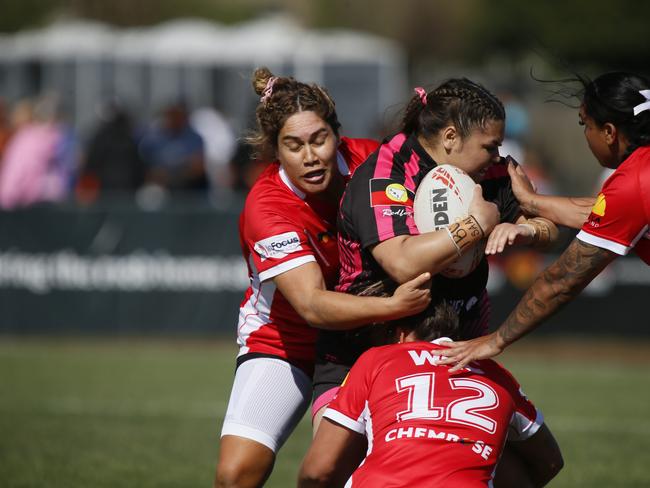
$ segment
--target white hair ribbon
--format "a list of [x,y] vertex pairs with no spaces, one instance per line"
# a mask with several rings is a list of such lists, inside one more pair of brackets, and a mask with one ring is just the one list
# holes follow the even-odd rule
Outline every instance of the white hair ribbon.
[[640,90],[639,93],[645,97],[646,101],[634,107],[633,112],[634,110],[634,116],[635,116],[642,112],[646,110],[650,110],[650,90]]

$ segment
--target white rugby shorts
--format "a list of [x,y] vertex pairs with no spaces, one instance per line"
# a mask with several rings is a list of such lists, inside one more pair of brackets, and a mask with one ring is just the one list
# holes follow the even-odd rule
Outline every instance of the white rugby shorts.
[[232,435],[246,438],[263,444],[274,452],[278,451],[301,420],[309,405],[312,392],[312,384],[310,378],[299,368],[281,359],[261,357],[247,360],[240,364],[236,371],[230,398],[222,430],[221,436]]

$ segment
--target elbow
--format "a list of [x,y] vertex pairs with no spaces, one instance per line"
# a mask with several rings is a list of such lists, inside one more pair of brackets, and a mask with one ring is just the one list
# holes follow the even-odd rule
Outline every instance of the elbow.
[[302,309],[296,310],[301,317],[306,321],[309,326],[316,328],[327,328],[328,323],[323,318],[313,307],[303,307]]
[[332,485],[332,481],[331,470],[325,469],[324,466],[315,465],[312,463],[307,464],[303,464],[300,470],[298,480],[298,488],[325,488]]
[[399,284],[402,284],[416,277],[422,273],[430,270],[424,270],[416,269],[411,260],[397,258],[389,263],[381,263],[382,268],[387,272],[391,279],[392,279]]
[[564,466],[564,461],[561,454],[559,452],[557,458],[550,462],[548,464],[546,468],[547,482],[557,476]]
[[321,307],[319,300],[318,291],[305,290],[303,295],[300,300],[294,300],[290,303],[297,313],[309,326],[317,328],[326,328],[327,322],[320,311],[319,307]]
[[564,461],[560,452],[558,451],[556,456],[548,460],[543,466],[539,466],[536,478],[537,478],[534,484],[537,487],[542,487],[547,485],[551,480],[557,476],[564,466]]
[[557,458],[556,463],[551,464],[549,472],[550,472],[550,479],[554,478],[563,468],[564,466],[564,462],[563,458],[560,453],[558,460]]

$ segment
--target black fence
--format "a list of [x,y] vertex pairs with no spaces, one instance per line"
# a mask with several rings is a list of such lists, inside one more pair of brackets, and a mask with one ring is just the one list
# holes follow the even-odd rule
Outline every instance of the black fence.
[[[0,332],[14,334],[185,334],[190,335],[235,334],[239,304],[248,285],[247,270],[239,248],[238,219],[242,201],[237,198],[215,204],[201,200],[172,200],[156,210],[145,210],[129,199],[111,200],[88,207],[73,205],[41,206],[0,214]],[[539,333],[564,333],[650,335],[650,315],[647,304],[650,297],[650,269],[634,256],[616,260],[575,302],[541,328]],[[493,302],[493,325],[497,325],[515,305],[526,287],[538,272],[556,256],[520,251],[499,257],[492,262],[489,288]]]

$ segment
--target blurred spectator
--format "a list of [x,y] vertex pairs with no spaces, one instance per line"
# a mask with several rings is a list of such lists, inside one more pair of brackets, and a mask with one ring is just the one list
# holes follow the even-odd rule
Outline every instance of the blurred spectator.
[[76,173],[78,144],[74,133],[59,117],[58,99],[54,96],[44,96],[32,108],[26,103],[18,104],[14,116],[16,128],[6,147],[0,166],[0,207],[7,209],[25,206],[44,201],[60,201],[68,196]]
[[503,93],[499,97],[503,102],[506,113],[505,137],[500,150],[502,156],[511,155],[517,162],[524,163],[525,155],[525,146],[529,128],[529,119],[527,111],[523,104],[510,93]]
[[255,182],[262,171],[263,171],[270,162],[262,162],[255,158],[250,145],[242,141],[237,141],[237,146],[235,152],[231,158],[230,165],[233,176],[233,183],[232,188],[237,191],[247,193]]
[[191,125],[204,140],[204,154],[207,180],[211,187],[216,189],[233,188],[234,178],[230,164],[231,159],[235,152],[237,144],[235,133],[226,119],[219,111],[212,107],[203,107],[194,111],[190,117]]
[[166,108],[159,123],[153,125],[145,134],[140,143],[139,150],[146,166],[145,182],[170,190],[195,190],[207,188],[204,160],[204,143],[202,138],[189,124],[187,111],[184,105],[179,102]]
[[505,92],[500,94],[506,113],[505,137],[500,149],[500,155],[505,156],[509,155],[523,166],[529,178],[539,192],[546,194],[556,194],[556,189],[554,184],[547,172],[540,154],[529,145],[529,131],[530,127],[528,111],[522,102],[511,92]]
[[5,101],[2,99],[0,99],[0,161],[2,160],[2,156],[13,131],[11,126],[7,112],[7,107]]
[[130,116],[117,100],[112,100],[100,106],[99,113],[100,123],[91,137],[86,152],[86,157],[77,189],[78,196],[83,201],[92,201],[101,193],[118,191],[133,192],[142,185],[144,178],[144,166],[139,154]]

